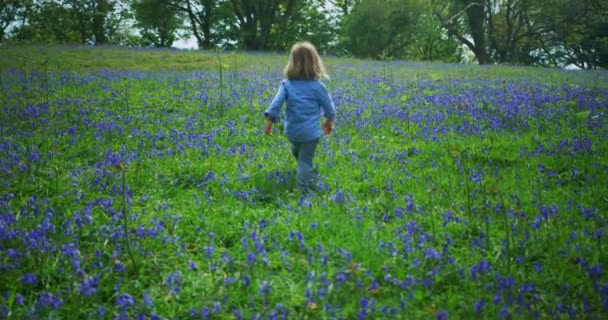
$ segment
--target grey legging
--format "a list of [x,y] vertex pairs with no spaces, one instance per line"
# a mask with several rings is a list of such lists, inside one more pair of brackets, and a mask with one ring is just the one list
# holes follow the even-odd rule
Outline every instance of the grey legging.
[[292,153],[296,159],[298,163],[296,171],[296,177],[297,187],[303,190],[307,190],[311,187],[314,182],[312,181],[313,171],[313,161],[315,150],[319,140],[317,139],[312,141],[306,142],[291,142],[292,146]]

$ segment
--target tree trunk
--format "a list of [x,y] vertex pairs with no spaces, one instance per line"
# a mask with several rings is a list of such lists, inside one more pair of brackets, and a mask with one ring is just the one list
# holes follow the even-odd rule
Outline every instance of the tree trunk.
[[108,0],[96,0],[96,6],[93,18],[93,30],[95,38],[95,45],[101,45],[106,43],[105,24],[105,19],[109,11],[109,5]]
[[230,0],[232,8],[239,22],[239,30],[242,35],[242,43],[247,50],[254,50],[267,49],[272,28],[278,23],[285,28],[288,20],[297,12],[298,0],[270,0],[262,1],[240,0]]
[[485,15],[485,10],[486,8],[485,1],[480,1],[481,5],[472,5],[468,7],[466,11],[468,23],[471,31],[471,36],[474,42],[474,49],[472,49],[477,59],[479,64],[486,64],[489,62],[487,49],[486,44]]

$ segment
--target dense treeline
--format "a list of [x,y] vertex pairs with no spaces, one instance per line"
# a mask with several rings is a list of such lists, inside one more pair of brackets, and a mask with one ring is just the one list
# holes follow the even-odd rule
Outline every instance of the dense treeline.
[[602,0],[0,0],[0,42],[29,43],[116,45],[162,47],[170,47],[178,39],[195,38],[200,49],[286,50],[295,40],[311,40],[324,52],[365,58],[452,61],[467,60],[469,56],[481,64],[496,63],[554,66],[575,65],[582,68],[606,68],[608,64],[608,1]]

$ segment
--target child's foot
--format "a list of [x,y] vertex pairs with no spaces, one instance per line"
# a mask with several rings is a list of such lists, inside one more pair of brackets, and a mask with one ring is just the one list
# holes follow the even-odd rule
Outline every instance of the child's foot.
[[314,194],[317,190],[316,186],[314,185],[311,185],[307,186],[299,186],[298,185],[297,190],[305,196],[308,196]]

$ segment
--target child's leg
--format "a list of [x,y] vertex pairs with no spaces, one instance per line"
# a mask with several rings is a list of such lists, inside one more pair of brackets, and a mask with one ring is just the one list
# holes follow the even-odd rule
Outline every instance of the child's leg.
[[291,151],[294,156],[297,161],[299,157],[299,152],[301,145],[300,143],[292,142],[291,141],[292,146]]
[[296,172],[297,186],[302,189],[306,190],[310,188],[312,184],[313,166],[313,162],[315,151],[318,141],[319,140],[314,140],[306,143],[301,143],[298,152],[298,164]]

